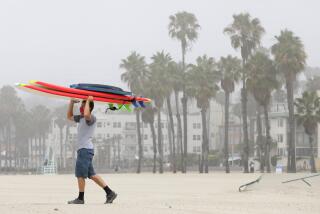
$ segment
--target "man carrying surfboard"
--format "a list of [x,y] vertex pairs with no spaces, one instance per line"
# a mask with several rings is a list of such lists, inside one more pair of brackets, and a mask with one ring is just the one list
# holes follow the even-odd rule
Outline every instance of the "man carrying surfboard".
[[117,196],[117,194],[109,188],[109,187],[101,177],[95,173],[92,163],[94,152],[92,141],[92,139],[96,125],[96,117],[91,113],[94,107],[93,97],[89,96],[87,100],[83,100],[81,104],[80,111],[80,115],[74,115],[73,112],[74,104],[79,101],[71,99],[68,109],[67,118],[72,121],[78,123],[77,151],[77,157],[75,169],[75,174],[77,178],[79,191],[79,196],[75,199],[67,202],[69,204],[84,204],[85,179],[88,178],[94,181],[98,185],[103,188],[106,193],[106,204],[111,203]]

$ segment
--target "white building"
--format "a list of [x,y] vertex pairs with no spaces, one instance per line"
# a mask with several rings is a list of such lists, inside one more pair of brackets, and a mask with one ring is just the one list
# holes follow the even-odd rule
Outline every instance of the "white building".
[[[273,154],[270,155],[278,155],[277,165],[285,167],[287,166],[288,144],[288,133],[289,133],[288,114],[287,103],[274,103],[271,107],[269,112],[270,126],[270,134],[273,141],[276,142],[276,148]],[[296,144],[296,154],[297,170],[309,168],[310,151],[309,146],[309,141],[308,137],[305,133],[303,127],[296,125],[295,146]],[[320,139],[319,132],[319,125],[318,127],[314,142],[314,150],[315,158],[319,157],[320,151],[318,145]],[[254,122],[254,135],[256,140],[257,134],[256,122]],[[262,117],[262,130],[265,135],[265,128],[263,116]]]

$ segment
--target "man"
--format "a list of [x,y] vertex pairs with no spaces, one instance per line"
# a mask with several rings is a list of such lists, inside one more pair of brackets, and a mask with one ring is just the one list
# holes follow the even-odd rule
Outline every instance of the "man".
[[77,145],[77,157],[75,170],[75,174],[78,180],[79,196],[75,199],[68,202],[68,204],[84,204],[85,179],[88,178],[94,181],[98,185],[103,188],[106,193],[106,203],[112,203],[117,196],[117,194],[109,188],[101,177],[95,173],[92,163],[92,161],[94,154],[94,148],[92,143],[92,139],[96,125],[96,117],[91,113],[94,107],[93,97],[89,96],[87,100],[83,100],[81,104],[80,111],[80,115],[73,115],[73,111],[74,103],[79,102],[73,99],[70,102],[68,109],[67,118],[72,121],[78,123],[78,128]]

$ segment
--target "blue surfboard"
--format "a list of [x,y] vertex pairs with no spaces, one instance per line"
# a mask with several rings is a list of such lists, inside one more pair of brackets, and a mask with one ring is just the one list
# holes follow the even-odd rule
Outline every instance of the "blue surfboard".
[[73,88],[85,90],[100,92],[107,93],[122,95],[132,95],[132,92],[130,92],[118,90],[111,89],[99,87],[85,86],[79,86],[78,84],[74,84],[69,86],[72,88]]
[[88,87],[103,88],[110,89],[118,91],[123,91],[123,89],[121,88],[109,85],[96,84],[84,83],[78,83],[80,84],[75,84],[81,87]]

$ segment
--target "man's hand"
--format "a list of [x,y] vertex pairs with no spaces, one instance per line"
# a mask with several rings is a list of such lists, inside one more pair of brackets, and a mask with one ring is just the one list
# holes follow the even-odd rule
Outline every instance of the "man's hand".
[[79,103],[80,101],[76,99],[73,98],[69,101],[72,103]]
[[91,100],[92,102],[94,98],[93,97],[93,96],[89,96],[87,99],[87,101],[91,102]]
[[74,104],[79,102],[79,100],[73,99],[74,98],[70,99],[70,102],[68,107],[67,118],[72,121],[74,121],[73,116],[73,110]]

